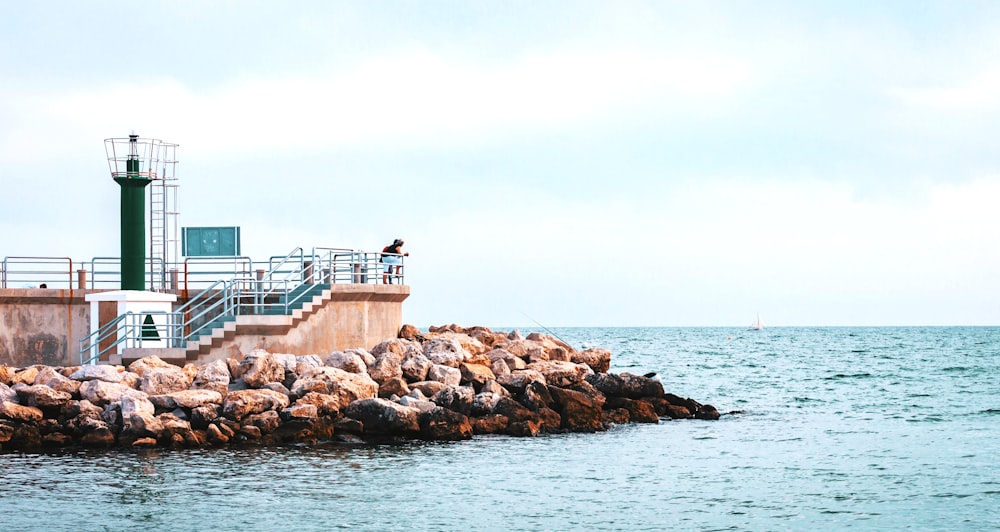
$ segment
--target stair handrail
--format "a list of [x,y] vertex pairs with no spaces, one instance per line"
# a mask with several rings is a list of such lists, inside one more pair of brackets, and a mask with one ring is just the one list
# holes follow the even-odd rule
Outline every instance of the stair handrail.
[[[286,296],[299,285],[303,282],[303,272],[305,264],[304,250],[300,247],[296,247],[275,265],[270,267],[260,280],[258,287],[258,293],[254,296],[262,303],[261,309],[268,305],[267,301],[269,297],[283,302],[283,314],[288,314],[288,304]],[[299,268],[285,271],[281,268],[290,262],[298,253]],[[283,273],[284,277],[277,277]]]
[[[165,342],[168,347],[176,347],[183,342],[183,338],[177,334],[178,329],[177,312],[147,311],[139,312],[127,311],[102,326],[79,341],[80,365],[94,365],[103,356],[110,353],[123,343],[130,344],[125,347],[142,347],[144,340],[143,333],[151,327],[155,333],[155,340],[151,338],[147,341]],[[146,316],[161,315],[166,316],[165,323],[155,323],[149,324],[143,323]],[[100,344],[113,338],[115,340],[101,350]],[[91,357],[85,358],[87,352],[92,352]]]
[[180,335],[186,342],[198,336],[201,331],[216,319],[223,316],[235,316],[235,310],[237,306],[236,295],[233,289],[233,281],[227,280],[221,280],[214,283],[173,312],[179,316],[177,322],[181,325]]

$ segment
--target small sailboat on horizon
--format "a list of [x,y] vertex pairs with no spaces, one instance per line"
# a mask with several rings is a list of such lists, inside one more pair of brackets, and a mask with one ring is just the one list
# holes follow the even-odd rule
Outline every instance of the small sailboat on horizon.
[[760,317],[759,313],[757,313],[756,320],[751,324],[750,328],[754,330],[761,330],[765,328],[765,324],[764,323]]

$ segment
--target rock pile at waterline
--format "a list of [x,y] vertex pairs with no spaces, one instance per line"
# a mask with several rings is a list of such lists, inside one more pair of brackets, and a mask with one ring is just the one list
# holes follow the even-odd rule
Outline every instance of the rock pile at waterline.
[[664,392],[660,381],[644,376],[609,373],[611,352],[598,348],[579,351],[549,335],[494,332],[484,327],[433,326],[426,334],[406,324],[397,338],[384,341],[372,348],[303,356],[255,351],[241,358],[179,368],[151,355],[125,367],[107,365],[67,367],[32,366],[25,368],[0,367],[0,449],[77,446],[100,447],[129,446],[193,447],[243,443],[269,444],[324,441],[459,440],[494,433],[528,437],[544,433],[602,431],[612,424],[657,422],[662,418],[719,419],[716,408]]

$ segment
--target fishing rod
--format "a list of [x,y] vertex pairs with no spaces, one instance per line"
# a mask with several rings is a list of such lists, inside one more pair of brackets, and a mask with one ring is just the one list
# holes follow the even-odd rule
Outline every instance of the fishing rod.
[[532,321],[547,332],[567,345],[571,345],[555,333],[549,329],[533,318],[522,311],[518,311],[523,315]]

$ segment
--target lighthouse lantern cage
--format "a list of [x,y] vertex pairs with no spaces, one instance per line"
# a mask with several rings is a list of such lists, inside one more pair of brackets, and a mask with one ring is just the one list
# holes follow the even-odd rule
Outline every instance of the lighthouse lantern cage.
[[[145,274],[142,284],[149,290],[163,291],[168,288],[168,273],[171,268],[176,267],[180,244],[177,202],[178,185],[176,171],[178,162],[176,156],[178,144],[165,142],[157,139],[142,138],[133,133],[126,138],[105,138],[105,147],[111,177],[125,189],[130,184],[141,186],[142,182],[148,182],[148,229],[145,221],[139,221],[148,237],[148,256],[143,259]],[[134,233],[133,229],[126,228],[128,215],[123,194],[122,216],[123,242],[123,264],[126,260],[126,232]],[[140,205],[140,214],[145,209]]]

